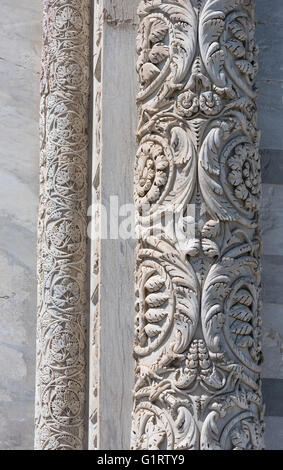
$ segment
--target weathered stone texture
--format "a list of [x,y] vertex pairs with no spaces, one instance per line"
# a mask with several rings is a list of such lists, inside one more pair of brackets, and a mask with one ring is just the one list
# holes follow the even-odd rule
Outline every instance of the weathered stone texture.
[[89,301],[87,295],[87,197],[89,102],[90,90],[89,83],[90,61],[90,0],[44,0],[43,23],[43,49],[41,83],[41,118],[40,123],[41,145],[40,168],[40,194],[38,240],[38,307],[37,330],[37,358],[35,412],[35,449],[49,450],[86,448],[87,439],[86,417],[87,373],[88,323]]
[[[1,0],[0,56],[1,104],[0,111],[1,157],[0,216],[0,449],[29,449],[33,448],[36,297],[36,234],[38,195],[38,153],[39,149],[38,126],[39,88],[42,21],[42,0]],[[263,395],[267,405],[266,426],[266,449],[282,449],[283,418],[279,414],[281,409],[277,401],[283,382],[283,352],[282,244],[283,228],[281,220],[283,189],[283,137],[282,66],[283,58],[282,39],[283,7],[282,0],[256,0],[257,40],[260,50],[257,83],[259,90],[259,127],[262,131],[263,205],[263,281],[264,285],[263,328],[263,345],[265,360],[263,367]],[[133,385],[132,336],[134,325],[133,273],[134,267],[133,242],[111,240],[104,243],[103,294],[105,298],[102,308],[105,312],[102,335],[105,345],[101,352],[103,383],[100,390],[102,396],[100,421],[102,426],[101,443],[104,447],[130,448],[130,435],[131,389]],[[133,156],[136,150],[134,135],[136,127],[135,92],[136,78],[134,73],[137,0],[106,0],[104,20],[106,24],[104,74],[112,79],[105,82],[104,120],[105,132],[104,202],[109,200],[109,194],[119,194],[122,202],[129,202],[132,192]],[[115,374],[115,381],[109,385],[109,374]],[[112,323],[113,304],[118,314]],[[120,119],[113,119],[113,106],[116,114]],[[120,305],[115,304],[118,296]],[[118,327],[122,333],[117,335]]]
[[[282,266],[283,262],[282,241],[283,234],[282,215],[283,184],[282,171],[283,140],[282,136],[283,120],[283,102],[282,98],[283,82],[282,64],[283,58],[282,37],[283,13],[283,5],[281,0],[274,0],[267,2],[263,0],[256,0],[257,40],[259,46],[259,71],[257,79],[257,83],[259,90],[259,124],[262,132],[261,147],[263,174],[263,192],[262,215],[263,241],[263,350],[264,357],[263,370],[263,386],[264,400],[266,404],[266,449],[283,449],[282,431],[283,427],[282,408],[278,402],[280,394],[282,402],[283,390],[283,302],[282,291],[283,275]],[[275,417],[274,413],[280,413],[280,409],[282,413]]]
[[139,144],[135,164],[135,200],[137,212],[136,291],[135,356],[136,360],[132,438],[132,449],[218,450],[263,449],[263,411],[260,374],[262,361],[261,342],[261,250],[259,216],[261,197],[261,165],[258,151],[260,136],[257,126],[257,118],[255,78],[258,68],[257,60],[258,50],[255,40],[254,3],[248,0],[172,0],[143,1],[139,5],[140,24],[137,39],[139,86],[137,98],[139,109],[138,140]]

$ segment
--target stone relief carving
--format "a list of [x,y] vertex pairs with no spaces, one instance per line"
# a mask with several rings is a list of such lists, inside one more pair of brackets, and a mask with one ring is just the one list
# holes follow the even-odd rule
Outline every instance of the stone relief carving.
[[[261,196],[261,178],[258,148],[260,135],[257,126],[255,75],[257,71],[257,47],[255,43],[254,3],[250,0],[142,0],[139,5],[140,24],[137,40],[139,87],[137,99],[139,106],[138,142],[135,172],[135,197],[139,238],[136,253],[136,312],[135,341],[136,375],[132,435],[132,449],[141,449],[263,449],[263,412],[260,371],[261,361],[261,264],[260,257],[261,247],[258,210]],[[170,234],[163,225],[157,227],[157,220],[170,213],[182,215],[182,225],[174,224]],[[187,207],[194,207],[193,218]]]
[[86,335],[87,305],[85,295],[86,257],[86,219],[87,185],[89,72],[89,56],[90,4],[89,0],[44,0],[43,51],[41,86],[41,121],[40,202],[38,246],[38,317],[37,340],[37,377],[36,400],[35,449],[81,449],[84,445],[84,432],[86,353]]

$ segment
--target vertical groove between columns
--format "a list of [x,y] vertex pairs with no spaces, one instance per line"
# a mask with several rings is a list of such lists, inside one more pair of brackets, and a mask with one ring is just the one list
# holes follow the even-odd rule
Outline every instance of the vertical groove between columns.
[[86,364],[88,309],[86,282],[86,241],[88,138],[89,65],[90,16],[90,0],[44,0],[43,23],[43,51],[41,85],[41,117],[40,198],[38,244],[38,300],[35,443],[35,449],[82,449],[86,440],[85,418],[86,412]]
[[89,426],[88,449],[94,450],[99,448],[99,397],[100,389],[99,385],[100,377],[100,270],[101,246],[101,215],[100,211],[101,195],[101,131],[102,111],[101,107],[102,103],[102,54],[103,32],[103,22],[102,18],[103,10],[103,0],[94,0],[94,24],[93,47],[93,152],[92,185],[91,192],[92,196],[91,217],[91,274],[91,296],[90,319],[90,329],[89,382]]

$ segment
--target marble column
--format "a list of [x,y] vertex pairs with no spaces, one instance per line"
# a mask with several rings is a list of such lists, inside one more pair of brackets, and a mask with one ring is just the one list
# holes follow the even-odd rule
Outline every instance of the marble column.
[[259,212],[261,193],[261,171],[258,150],[260,135],[257,126],[255,75],[257,71],[257,48],[255,41],[254,3],[250,0],[142,0],[138,9],[140,21],[137,43],[138,60],[137,67],[140,84],[138,95],[139,110],[138,143],[135,171],[135,195],[138,241],[136,253],[136,319],[134,352],[136,360],[132,438],[132,449],[200,449],[204,450],[263,449],[263,410],[261,388],[261,274]]
[[82,449],[86,444],[85,416],[86,380],[86,359],[88,304],[86,296],[86,220],[87,196],[88,132],[89,72],[90,0],[44,0],[43,23],[43,52],[41,86],[41,122],[40,199],[38,243],[38,305],[35,445],[35,449]]

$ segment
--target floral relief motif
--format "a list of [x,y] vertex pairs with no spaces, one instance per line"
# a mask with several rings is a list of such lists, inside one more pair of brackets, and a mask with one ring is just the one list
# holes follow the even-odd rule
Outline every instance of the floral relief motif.
[[41,158],[39,223],[38,232],[38,280],[37,374],[36,393],[35,449],[53,450],[66,449],[83,449],[85,442],[84,416],[85,412],[86,334],[87,311],[85,293],[86,263],[86,213],[88,138],[87,134],[89,87],[89,40],[90,4],[89,0],[44,0],[43,51],[41,85]]
[[59,162],[57,158],[51,161],[47,168],[47,179],[46,186],[50,193],[53,199],[57,197],[61,198],[62,197],[70,203],[72,200],[76,201],[80,200],[84,201],[85,197],[85,180],[86,162],[78,155],[71,152],[62,155]]
[[173,449],[173,437],[172,428],[166,418],[166,414],[151,404],[144,403],[146,404],[140,406],[135,417],[136,419],[133,430],[133,438],[136,443],[135,450],[146,450]]
[[195,114],[199,111],[199,101],[197,95],[193,92],[190,90],[180,94],[177,99],[176,106],[176,110],[179,115],[188,118]]
[[78,255],[81,250],[81,246],[84,235],[84,224],[82,220],[78,219],[78,216],[71,211],[65,211],[57,211],[51,215],[50,220],[46,228],[46,240],[49,251],[54,255],[58,256],[67,257],[71,254]]
[[52,325],[52,332],[53,336],[48,345],[50,353],[53,363],[57,363],[57,366],[62,363],[62,366],[67,365],[69,368],[74,366],[77,361],[78,356],[82,343],[82,338],[75,334],[72,330],[74,329],[75,325],[71,325],[71,329],[68,324]]
[[48,115],[47,124],[49,124],[48,134],[50,135],[50,140],[56,145],[64,145],[67,139],[69,142],[69,146],[76,146],[79,144],[84,144],[86,140],[85,137],[85,131],[83,115],[78,114],[76,111],[70,111],[66,103],[61,103],[55,106]]
[[136,202],[141,207],[147,203],[152,204],[160,200],[161,194],[168,181],[169,167],[169,162],[171,158],[160,143],[155,140],[149,140],[147,139],[141,146],[137,154],[137,161],[135,173],[136,177],[135,178],[136,183],[135,187],[136,191]]
[[80,409],[83,396],[84,393],[79,384],[71,380],[66,381],[62,380],[59,384],[49,386],[43,395],[43,401],[46,401],[46,413],[48,417],[50,411],[54,420],[62,424],[66,424],[69,426],[77,425],[80,421],[81,409]]
[[241,200],[246,210],[255,211],[258,207],[261,182],[261,169],[259,156],[257,150],[251,144],[240,144],[234,150],[234,156],[230,157],[227,163],[230,170],[228,174],[228,180],[234,188],[234,194],[237,199]]
[[215,93],[211,91],[206,91],[199,95],[190,90],[179,95],[176,104],[176,111],[179,115],[184,117],[189,118],[199,113],[203,114],[207,116],[217,115],[221,111],[222,107],[222,102],[220,96]]
[[[247,0],[142,0],[138,8],[140,23],[137,40],[139,88],[138,94],[139,118],[137,133],[139,146],[136,159],[135,182],[136,223],[139,237],[136,252],[136,316],[134,353],[136,361],[132,439],[132,449],[187,449],[220,450],[263,449],[263,410],[260,375],[262,359],[261,346],[261,282],[259,208],[261,193],[261,174],[257,123],[255,79],[258,49],[255,43],[254,3]],[[167,216],[171,213],[183,215],[182,223],[167,231],[165,225],[156,226],[157,215]],[[194,208],[194,215],[189,217],[191,204]]]
[[53,25],[56,32],[55,34],[61,37],[68,38],[72,38],[78,36],[82,31],[84,19],[81,11],[77,9],[75,4],[71,2],[67,2],[70,4],[64,4],[64,2],[60,2],[62,6],[55,10],[55,17]]
[[54,79],[54,85],[70,91],[74,91],[81,86],[85,86],[86,70],[86,64],[84,64],[80,58],[77,53],[70,54],[65,52],[58,59],[58,64],[55,70]]

